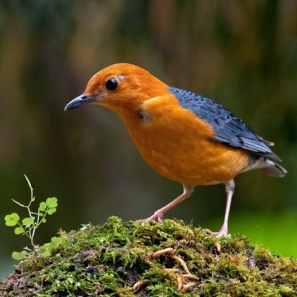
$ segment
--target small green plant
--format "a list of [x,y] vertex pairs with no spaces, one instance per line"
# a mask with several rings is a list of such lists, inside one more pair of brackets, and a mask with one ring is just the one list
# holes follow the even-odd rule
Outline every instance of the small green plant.
[[[57,209],[58,203],[58,199],[55,197],[49,197],[44,201],[40,203],[37,211],[32,211],[32,205],[35,200],[35,197],[33,193],[33,189],[29,180],[27,176],[25,175],[26,180],[30,189],[31,196],[28,205],[24,205],[17,201],[12,199],[15,203],[27,210],[28,216],[22,219],[20,217],[18,213],[14,212],[5,216],[5,225],[11,227],[15,227],[14,232],[17,235],[23,235],[27,236],[30,240],[31,246],[33,251],[35,255],[41,254],[43,256],[49,256],[51,250],[58,247],[62,239],[57,237],[53,237],[50,243],[45,244],[40,247],[36,245],[34,241],[36,232],[39,227],[42,223],[46,223],[46,217],[55,213]],[[21,260],[27,257],[31,249],[25,247],[23,251],[19,252],[12,252],[12,258],[16,260]]]

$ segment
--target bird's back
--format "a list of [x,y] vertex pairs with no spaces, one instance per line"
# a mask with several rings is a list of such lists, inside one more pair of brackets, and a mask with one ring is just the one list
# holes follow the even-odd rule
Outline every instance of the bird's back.
[[231,147],[243,149],[256,154],[279,160],[276,154],[275,155],[267,145],[271,143],[258,136],[240,119],[227,110],[221,105],[212,100],[197,94],[177,88],[169,87],[170,92],[176,96],[182,107],[192,111],[195,115],[209,123],[213,128],[215,132],[214,140],[224,143]]

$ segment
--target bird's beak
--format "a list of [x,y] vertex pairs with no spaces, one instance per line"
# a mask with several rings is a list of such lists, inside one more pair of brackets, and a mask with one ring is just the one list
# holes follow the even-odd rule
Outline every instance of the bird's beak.
[[65,111],[79,107],[80,105],[92,103],[98,100],[98,96],[94,95],[85,95],[83,94],[79,96],[72,100],[65,106],[64,111]]

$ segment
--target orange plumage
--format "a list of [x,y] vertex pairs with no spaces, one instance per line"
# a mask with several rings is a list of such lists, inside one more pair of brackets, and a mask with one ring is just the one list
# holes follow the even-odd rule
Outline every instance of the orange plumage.
[[276,176],[282,176],[286,173],[285,169],[271,159],[280,160],[269,148],[271,144],[253,133],[242,121],[218,104],[211,100],[190,92],[168,86],[145,70],[135,65],[121,63],[112,65],[95,74],[90,80],[83,94],[67,104],[65,110],[75,108],[86,103],[105,107],[117,113],[123,121],[126,126],[137,149],[149,165],[162,175],[183,185],[185,191],[169,204],[155,212],[148,220],[161,221],[165,212],[191,195],[196,185],[211,185],[221,183],[226,184],[227,202],[224,223],[220,231],[214,234],[218,236],[228,236],[228,219],[231,201],[235,185],[233,179],[237,174],[255,168],[259,168],[269,175]]

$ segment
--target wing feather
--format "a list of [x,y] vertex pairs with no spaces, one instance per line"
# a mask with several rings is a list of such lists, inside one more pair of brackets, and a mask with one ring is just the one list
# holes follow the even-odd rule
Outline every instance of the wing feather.
[[206,121],[214,128],[215,134],[214,140],[225,144],[231,147],[244,149],[252,153],[278,160],[280,160],[278,156],[268,147],[274,144],[265,140],[261,137],[256,135],[244,122],[226,109],[221,105],[212,100],[195,93],[173,87],[169,87],[169,91],[177,97],[182,107],[190,110],[200,118]]

